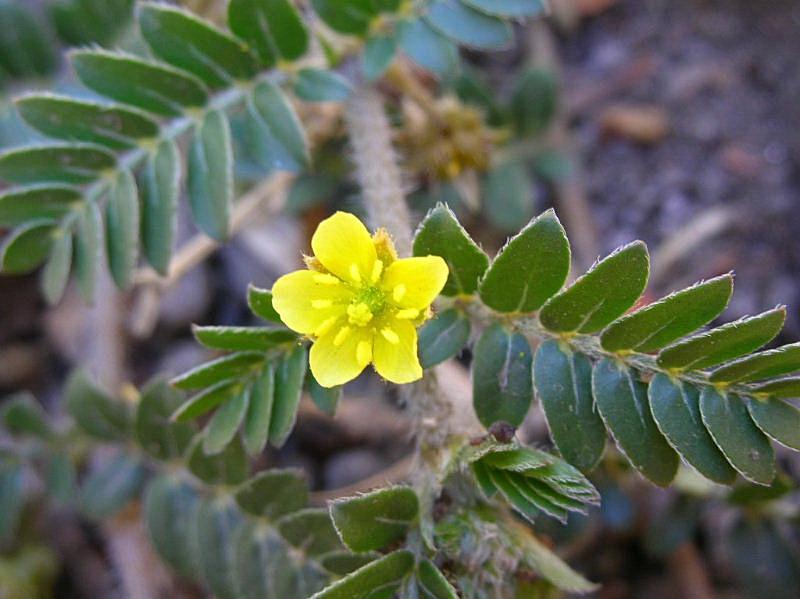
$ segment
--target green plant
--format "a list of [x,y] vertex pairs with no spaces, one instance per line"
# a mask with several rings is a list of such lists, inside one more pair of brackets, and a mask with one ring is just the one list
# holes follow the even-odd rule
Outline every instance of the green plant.
[[[440,74],[455,67],[458,42],[486,50],[511,43],[510,18],[541,13],[542,5],[534,0],[435,0],[428,2],[313,0],[317,20],[300,13],[289,0],[231,0],[226,31],[182,9],[142,1],[136,16],[144,40],[155,58],[87,48],[72,53],[72,65],[83,84],[116,104],[42,94],[23,96],[17,106],[27,123],[61,142],[6,151],[0,158],[0,176],[17,185],[0,195],[0,224],[15,227],[4,243],[0,263],[7,273],[27,272],[42,265],[43,292],[52,303],[61,298],[74,260],[78,283],[86,299],[94,296],[103,244],[113,280],[123,289],[137,282],[139,254],[161,275],[169,274],[186,145],[186,193],[197,228],[219,242],[231,237],[238,167],[301,171],[309,161],[308,133],[291,99],[342,104],[365,214],[378,233],[369,248],[381,260],[373,284],[395,258],[391,237],[401,258],[439,256],[448,267],[447,279],[410,359],[425,369],[420,378],[398,388],[413,421],[416,467],[408,482],[333,501],[327,508],[308,507],[309,485],[296,469],[266,469],[251,475],[251,457],[282,446],[291,434],[304,391],[324,412],[335,413],[342,387],[323,387],[307,368],[309,345],[324,333],[292,330],[281,320],[293,300],[321,310],[332,307],[328,296],[286,297],[274,305],[271,290],[250,287],[247,302],[266,327],[195,327],[198,343],[224,354],[166,383],[159,379],[137,392],[107,392],[78,370],[65,387],[66,423],[52,424],[29,395],[7,401],[2,422],[11,438],[0,472],[0,536],[12,547],[25,502],[22,476],[42,477],[47,498],[71,504],[93,518],[109,519],[137,497],[144,497],[144,518],[155,549],[177,573],[201,582],[220,599],[316,597],[322,599],[541,597],[560,589],[583,594],[596,588],[541,543],[528,523],[546,516],[561,522],[601,501],[588,475],[602,458],[609,433],[634,470],[659,486],[671,485],[682,459],[710,481],[730,485],[738,476],[767,487],[777,476],[772,440],[800,450],[800,411],[783,400],[800,393],[800,345],[758,352],[783,328],[785,307],[704,331],[725,310],[733,289],[732,275],[718,276],[631,312],[648,284],[649,260],[646,245],[636,241],[615,251],[570,284],[571,247],[553,210],[532,219],[493,257],[488,257],[444,204],[433,207],[413,234],[383,103],[369,82],[391,73],[398,49],[419,66]],[[530,410],[538,396],[559,456],[524,445],[514,434]],[[450,387],[439,365],[457,356],[471,348],[471,398]],[[306,263],[325,284],[358,286],[366,274],[335,268],[323,251]],[[531,108],[519,100],[511,107],[519,136],[537,132],[551,115],[550,102]],[[367,327],[387,302],[403,299],[391,289],[365,314],[347,314]],[[115,456],[100,468],[88,468],[86,457],[100,444],[113,446]],[[351,261],[354,238],[342,237],[335,250]],[[541,74],[524,74],[519,87],[540,85]],[[414,325],[422,324],[429,301],[415,307]]]

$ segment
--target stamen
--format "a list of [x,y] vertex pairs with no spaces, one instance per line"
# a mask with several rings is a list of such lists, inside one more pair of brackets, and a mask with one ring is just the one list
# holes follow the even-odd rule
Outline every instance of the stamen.
[[356,264],[352,263],[349,268],[349,273],[354,282],[358,283],[361,282],[361,276],[358,268]]
[[412,320],[416,318],[419,314],[419,310],[411,308],[407,309],[399,310],[395,315],[395,317],[402,320]]
[[330,317],[324,321],[314,330],[314,334],[316,337],[320,337],[328,333],[336,322],[338,317]]
[[317,273],[313,275],[313,281],[316,283],[326,285],[335,285],[340,283],[340,280],[336,277],[330,274]]
[[345,326],[341,328],[334,338],[333,345],[336,347],[340,347],[345,341],[349,335],[351,330],[350,327]]
[[390,344],[396,345],[399,343],[400,339],[396,332],[389,328],[385,328],[380,331],[382,335]]
[[322,299],[317,299],[311,301],[312,308],[317,309],[323,309],[330,308],[333,304],[332,300]]
[[371,279],[372,283],[377,283],[382,273],[383,269],[383,262],[379,259],[374,262],[371,275]]
[[371,361],[372,357],[372,344],[370,341],[362,340],[357,344],[356,355],[356,359],[359,366],[364,367]]
[[393,298],[395,302],[400,302],[406,294],[407,290],[404,284],[400,283],[394,287],[392,292]]

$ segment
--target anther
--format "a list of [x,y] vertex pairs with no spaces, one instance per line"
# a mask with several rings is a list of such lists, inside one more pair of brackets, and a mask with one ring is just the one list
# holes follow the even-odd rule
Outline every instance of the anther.
[[338,278],[330,274],[322,273],[317,273],[313,275],[313,281],[316,283],[326,285],[337,285],[340,281]]
[[363,367],[367,365],[371,361],[372,357],[372,345],[370,341],[362,340],[357,344],[356,355],[356,359],[359,366]]
[[337,317],[330,317],[321,323],[314,331],[314,336],[320,337],[328,333],[336,322]]
[[400,302],[406,294],[406,287],[403,283],[396,285],[393,289],[392,295],[395,302]]
[[347,311],[350,323],[359,326],[364,326],[369,323],[373,316],[367,304],[362,302],[363,303],[351,304],[348,306]]
[[371,283],[377,283],[382,273],[383,269],[383,262],[379,259],[374,262],[371,275]]
[[349,273],[353,281],[357,283],[361,281],[361,276],[358,268],[356,264],[352,263],[349,268]]
[[333,345],[337,347],[341,346],[345,341],[349,335],[350,331],[349,327],[346,326],[341,328],[334,338]]
[[399,310],[395,315],[395,317],[402,320],[412,320],[416,318],[419,314],[419,310],[411,308],[407,309]]
[[398,344],[400,340],[399,336],[396,332],[389,328],[385,328],[381,330],[381,335],[390,343],[394,345]]

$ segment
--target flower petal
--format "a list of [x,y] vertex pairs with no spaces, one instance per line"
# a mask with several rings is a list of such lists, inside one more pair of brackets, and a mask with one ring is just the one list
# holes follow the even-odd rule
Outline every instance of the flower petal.
[[[345,281],[358,282],[357,277],[367,280],[370,276],[376,259],[376,250],[369,232],[361,221],[352,214],[340,211],[320,223],[313,236],[311,243],[315,256],[323,265],[327,269]],[[353,263],[357,272],[353,272]]]
[[373,330],[368,327],[353,327],[344,334],[342,327],[338,327],[325,334],[315,341],[310,352],[310,367],[316,381],[323,387],[332,387],[343,384],[357,377],[364,369],[369,361],[369,355],[364,355],[372,348]]
[[330,323],[331,318],[335,319],[344,314],[353,294],[352,290],[346,285],[332,276],[306,270],[302,270],[289,273],[279,278],[272,287],[273,305],[286,326],[299,333],[308,335],[313,334],[326,323]]
[[392,319],[387,320],[383,333],[379,332],[374,336],[373,353],[373,358],[376,371],[384,378],[389,381],[400,384],[408,383],[420,379],[422,375],[422,369],[419,362],[417,352],[417,332],[414,326],[408,321]]
[[430,305],[443,288],[448,276],[448,266],[440,256],[426,256],[400,259],[394,262],[386,269],[383,279],[383,286],[386,291],[391,294],[396,304],[402,307],[423,310]]

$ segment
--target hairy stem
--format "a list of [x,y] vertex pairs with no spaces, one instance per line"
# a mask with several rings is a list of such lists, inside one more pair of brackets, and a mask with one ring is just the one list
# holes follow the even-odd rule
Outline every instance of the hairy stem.
[[345,117],[349,131],[357,179],[362,191],[370,225],[374,228],[382,227],[391,232],[400,255],[408,255],[411,251],[411,226],[409,214],[404,198],[400,171],[391,141],[392,132],[380,96],[371,87],[362,87],[354,92],[345,108]]

